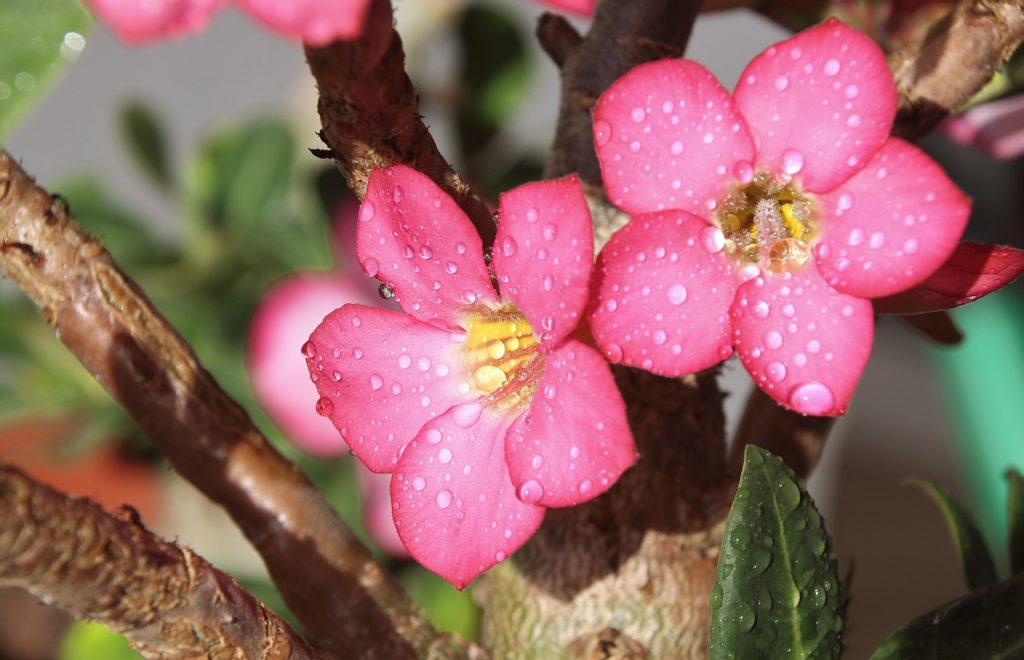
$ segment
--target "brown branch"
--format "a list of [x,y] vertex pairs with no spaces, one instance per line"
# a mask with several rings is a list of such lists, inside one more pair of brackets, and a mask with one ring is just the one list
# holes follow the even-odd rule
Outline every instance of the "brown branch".
[[541,46],[556,65],[560,68],[564,66],[570,55],[582,42],[582,37],[570,23],[563,16],[550,13],[544,13],[537,22],[536,35]]
[[1024,4],[1019,0],[962,0],[948,16],[935,24],[921,39],[892,54],[888,60],[901,98],[893,134],[912,140],[922,138],[947,116],[965,103],[991,79],[997,67],[1010,57],[1024,40]]
[[562,79],[561,105],[554,144],[546,165],[545,176],[552,178],[576,172],[585,183],[600,185],[601,176],[593,145],[591,109],[598,96],[614,81],[636,65],[657,59],[682,55],[700,6],[700,0],[603,0],[598,3],[590,29],[582,41],[565,56],[560,68]]
[[62,341],[100,383],[127,410],[178,471],[214,501],[224,507],[260,553],[287,604],[318,647],[331,656],[394,657],[421,655],[437,640],[435,630],[344,524],[312,483],[291,463],[272,448],[243,411],[200,365],[190,347],[115,263],[100,243],[85,234],[62,203],[57,203],[33,181],[6,152],[0,152],[0,268],[35,301]]
[[816,465],[822,454],[825,442],[835,422],[835,418],[802,415],[784,408],[773,400],[758,387],[754,387],[749,397],[731,446],[729,462],[732,470],[738,474],[742,467],[745,447],[749,444],[757,445],[777,455],[801,477],[806,478]]
[[17,470],[0,464],[0,585],[22,587],[78,618],[100,622],[125,635],[134,648],[148,658],[221,657],[285,660],[317,658],[309,645],[275,614],[266,608],[232,579],[189,550],[160,539],[144,528],[133,509],[125,507],[113,516],[86,499],[74,499],[36,482]]
[[486,245],[492,243],[496,228],[489,208],[452,169],[441,154],[419,114],[416,91],[405,72],[402,42],[392,25],[390,1],[375,0],[364,37],[350,42],[337,42],[322,48],[306,47],[306,57],[319,91],[318,108],[323,128],[321,137],[333,152],[337,165],[354,193],[362,200],[370,172],[375,168],[406,164],[428,175],[453,198],[472,220]]

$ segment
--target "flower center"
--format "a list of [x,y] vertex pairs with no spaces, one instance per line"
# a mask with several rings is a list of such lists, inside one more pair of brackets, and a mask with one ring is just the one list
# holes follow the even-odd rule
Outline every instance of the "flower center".
[[479,392],[488,396],[488,403],[503,411],[520,407],[528,403],[537,387],[543,362],[537,349],[538,343],[531,326],[520,309],[512,304],[506,304],[496,309],[484,308],[474,308],[466,318],[465,325],[467,336],[465,341],[463,358],[474,385]]
[[715,218],[726,239],[725,248],[743,264],[755,264],[774,272],[795,272],[809,259],[812,241],[819,234],[818,207],[814,199],[801,191],[795,182],[778,180],[768,172],[758,172],[750,182],[735,186],[718,206]]

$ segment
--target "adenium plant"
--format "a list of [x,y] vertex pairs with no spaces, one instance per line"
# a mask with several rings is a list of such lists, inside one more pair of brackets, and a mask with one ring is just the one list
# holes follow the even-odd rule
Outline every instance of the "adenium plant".
[[357,304],[346,304],[326,317],[302,348],[319,394],[316,411],[331,419],[356,456],[375,472],[390,473],[395,526],[412,557],[459,588],[521,546],[539,526],[546,508],[576,505],[605,492],[636,457],[623,402],[606,362],[594,349],[572,336],[588,302],[593,246],[590,216],[579,184],[574,177],[524,185],[501,195],[496,247],[490,262],[498,286],[493,285],[479,237],[463,211],[426,176],[404,165],[373,171],[360,212],[356,246],[362,269],[388,286],[404,312],[393,312]]
[[896,91],[883,52],[866,36],[833,19],[767,49],[749,64],[731,96],[700,63],[667,59],[636,67],[608,88],[594,110],[594,137],[610,200],[634,218],[609,241],[599,257],[597,285],[590,318],[597,342],[609,360],[677,376],[707,368],[736,353],[757,384],[777,402],[802,414],[842,415],[869,356],[873,334],[872,298],[889,296],[917,285],[943,264],[956,247],[969,215],[970,202],[930,158],[913,145],[889,136],[896,109]]

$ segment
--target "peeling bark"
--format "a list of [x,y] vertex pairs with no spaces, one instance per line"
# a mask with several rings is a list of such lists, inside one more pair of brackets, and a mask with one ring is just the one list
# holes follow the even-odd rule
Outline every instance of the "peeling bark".
[[318,657],[300,636],[228,576],[189,550],[162,540],[144,528],[133,509],[125,507],[113,516],[86,499],[73,499],[36,482],[17,470],[0,464],[0,585],[21,587],[77,617],[97,621],[125,635],[134,648],[147,658],[244,658],[271,660],[304,660]]

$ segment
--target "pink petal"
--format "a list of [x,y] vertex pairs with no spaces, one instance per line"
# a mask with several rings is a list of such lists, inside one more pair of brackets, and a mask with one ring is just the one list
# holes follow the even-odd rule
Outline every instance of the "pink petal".
[[465,306],[477,301],[496,303],[496,297],[483,261],[482,244],[470,221],[452,199],[426,176],[406,166],[397,165],[389,168],[374,170],[370,176],[365,197],[359,213],[360,222],[357,231],[357,251],[364,273],[378,278],[393,289],[403,310],[420,320],[429,321],[436,319],[456,324]]
[[988,102],[971,109],[961,115],[943,122],[939,128],[946,135],[960,144],[971,146],[986,152],[998,159],[1009,160],[1024,154],[1024,96],[1017,95],[1007,98]]
[[420,434],[408,445],[396,470],[391,485],[395,521],[399,534],[410,553],[419,563],[461,589],[477,576],[518,549],[541,524],[544,508],[524,503],[517,497],[504,459],[503,438],[515,417],[485,410],[468,416],[457,408],[426,425]]
[[752,279],[740,286],[730,312],[737,351],[744,366],[758,385],[781,405],[804,414],[834,416],[843,414],[869,356],[873,335],[873,315],[870,301],[837,292],[830,288],[815,270],[811,261],[795,274],[770,274]]
[[952,253],[965,228],[970,210],[970,201],[929,157],[917,148],[894,137],[889,140],[864,169],[836,190],[822,198],[825,221],[824,234],[815,251],[820,273],[836,290],[863,297],[879,297],[899,292],[920,282],[937,269]]
[[917,314],[949,309],[974,301],[1009,284],[1024,272],[1024,251],[1012,247],[969,242],[962,242],[956,249],[950,258],[926,280],[913,288],[891,296],[874,300],[874,312],[885,314]]
[[371,0],[238,0],[239,5],[247,10],[268,27],[285,35],[296,38],[315,46],[323,46],[337,39],[346,40],[354,39],[362,34]]
[[541,3],[557,8],[576,13],[583,16],[592,16],[597,0],[537,0]]
[[529,408],[512,426],[505,441],[505,454],[512,480],[521,496],[527,496],[531,502],[547,507],[564,507],[579,504],[605,492],[636,459],[636,451],[626,418],[625,405],[606,363],[596,351],[576,340],[567,340],[547,356],[543,376]]
[[417,321],[405,314],[358,305],[346,305],[331,313],[315,331],[303,348],[309,371],[321,398],[308,401],[320,414],[329,417],[356,455],[374,472],[390,472],[397,463],[401,448],[418,433],[423,424],[446,411],[455,404],[466,400],[468,387],[465,383],[458,343],[464,339],[464,333],[449,332]]
[[337,456],[349,449],[330,422],[316,414],[311,403],[317,400],[316,388],[308,379],[308,372],[299,350],[311,332],[331,311],[344,304],[354,302],[373,303],[358,287],[339,277],[322,274],[303,273],[287,278],[273,287],[262,300],[254,315],[249,329],[247,363],[252,386],[257,399],[274,421],[296,446],[307,452],[322,456]]
[[88,0],[88,4],[99,20],[107,25],[126,43],[139,43],[201,30],[208,22],[213,12],[222,4],[224,0]]
[[615,205],[632,214],[677,208],[704,215],[709,204],[720,197],[724,187],[734,176],[734,169],[748,170],[754,154],[751,136],[730,95],[702,65],[688,60],[663,60],[636,66],[620,78],[600,97],[594,111],[595,145],[608,195]]
[[883,52],[866,36],[835,19],[829,20],[769,48],[752,61],[741,76],[735,92],[736,101],[758,143],[758,165],[773,171],[796,175],[810,192],[825,192],[835,188],[867,163],[888,137],[895,114],[897,97],[892,77]]
[[500,218],[491,265],[497,275],[502,296],[515,302],[525,314],[542,343],[549,346],[561,340],[575,328],[587,302],[589,281],[593,260],[593,232],[590,214],[578,180],[574,175],[563,179],[526,184],[500,195]]
[[393,557],[404,558],[409,556],[397,532],[392,515],[392,507],[390,491],[390,480],[388,476],[371,472],[356,460],[353,466],[363,504],[363,523],[368,533],[379,548]]
[[599,256],[590,321],[595,339],[602,352],[612,361],[640,367],[663,375],[676,376],[704,369],[730,356],[732,352],[730,328],[726,315],[736,290],[732,267],[722,251],[723,239],[721,232],[697,217],[679,210],[638,216],[614,235]]

